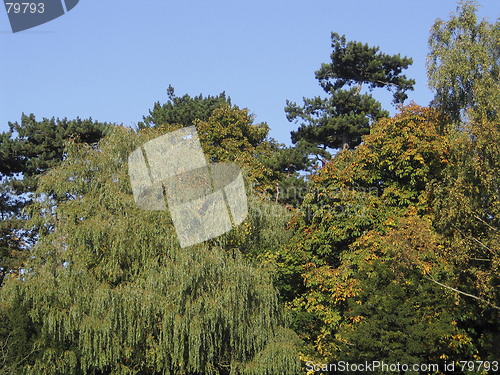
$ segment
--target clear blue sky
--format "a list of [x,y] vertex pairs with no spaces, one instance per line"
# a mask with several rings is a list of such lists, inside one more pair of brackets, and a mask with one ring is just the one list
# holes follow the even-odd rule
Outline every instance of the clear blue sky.
[[[321,95],[322,91],[314,77],[322,62],[328,62],[331,51],[330,36],[332,31],[346,35],[347,39],[380,46],[382,52],[412,57],[415,64],[405,73],[417,81],[416,88],[409,97],[418,104],[427,105],[432,97],[427,85],[425,62],[430,27],[436,18],[448,19],[451,12],[456,10],[457,0],[304,0],[300,1],[262,0],[80,0],[79,4],[65,15],[36,28],[13,34],[9,26],[6,12],[0,8],[0,131],[8,130],[8,122],[20,121],[22,113],[34,113],[38,119],[45,117],[89,118],[131,126],[140,121],[156,101],[167,101],[166,88],[172,83],[177,95],[215,95],[225,91],[237,106],[249,108],[256,116],[256,121],[269,123],[271,136],[283,143],[290,144],[290,131],[298,127],[286,120],[284,109],[287,99],[302,103],[302,97]],[[496,0],[480,0],[480,15],[493,22],[500,17],[500,2]],[[390,93],[377,90],[373,93],[391,113]]]

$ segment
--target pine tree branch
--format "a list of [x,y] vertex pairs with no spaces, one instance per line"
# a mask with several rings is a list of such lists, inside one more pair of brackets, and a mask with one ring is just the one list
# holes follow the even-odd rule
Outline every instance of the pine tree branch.
[[359,95],[360,91],[361,91],[363,82],[359,82],[357,88],[357,89],[354,95],[355,96]]
[[399,87],[399,85],[395,84],[396,83],[382,81],[378,80],[377,80],[373,82],[378,83],[379,83],[383,85],[386,85]]

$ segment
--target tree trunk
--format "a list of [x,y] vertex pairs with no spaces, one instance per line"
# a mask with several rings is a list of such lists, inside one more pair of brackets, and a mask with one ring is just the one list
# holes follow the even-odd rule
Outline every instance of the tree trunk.
[[349,137],[347,132],[344,132],[342,136],[343,149],[346,150],[344,149],[349,149]]

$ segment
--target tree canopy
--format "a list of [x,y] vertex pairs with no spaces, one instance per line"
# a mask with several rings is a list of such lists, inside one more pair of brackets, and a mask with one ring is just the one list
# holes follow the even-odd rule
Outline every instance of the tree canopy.
[[359,144],[362,135],[368,134],[370,126],[380,118],[388,116],[388,112],[382,110],[380,103],[369,94],[360,92],[364,83],[370,91],[376,88],[386,88],[394,92],[394,103],[401,103],[407,98],[406,91],[413,90],[414,80],[406,78],[402,73],[413,61],[409,58],[398,55],[388,55],[379,51],[379,47],[371,47],[367,44],[353,41],[347,42],[345,37],[332,32],[332,45],[331,63],[323,63],[321,67],[315,74],[320,85],[329,96],[328,98],[317,97],[310,99],[304,98],[304,106],[299,106],[288,101],[285,110],[289,121],[301,122],[299,129],[292,132],[292,142],[297,143],[301,140],[310,145],[316,147],[316,154],[328,159],[327,148],[334,149],[344,147],[353,147]]
[[461,1],[457,9],[457,13],[452,15],[449,21],[436,20],[431,30],[429,41],[430,50],[427,61],[429,81],[429,85],[435,92],[433,104],[452,117],[455,122],[470,114],[467,110],[472,110],[477,113],[481,112],[491,120],[499,115],[497,110],[500,85],[500,20],[490,24],[486,19],[478,20],[477,13],[479,5],[474,1]]
[[58,202],[49,198],[37,200],[31,207],[31,224],[40,228],[40,239],[31,252],[31,260],[22,279],[12,280],[5,287],[3,303],[12,308],[20,301],[29,307],[29,317],[40,332],[31,354],[23,362],[25,372],[36,374],[73,373],[198,373],[213,374],[246,373],[257,374],[298,373],[300,367],[294,346],[294,334],[282,327],[283,317],[278,304],[277,295],[266,270],[252,265],[243,259],[237,247],[227,252],[217,242],[180,249],[168,211],[144,211],[135,206],[128,177],[127,156],[136,146],[162,133],[158,131],[138,135],[124,128],[117,128],[95,147],[73,143],[68,144],[66,157],[61,166],[52,169],[40,179],[39,194],[51,189],[58,197],[64,192],[69,198]]
[[4,277],[8,274],[16,275],[23,266],[28,248],[33,244],[36,237],[36,230],[27,231],[23,228],[27,218],[22,212],[23,208],[30,203],[32,193],[36,190],[39,176],[51,168],[60,164],[65,156],[65,142],[71,139],[77,142],[92,144],[100,140],[110,128],[110,124],[97,122],[90,119],[83,120],[78,118],[74,120],[62,119],[43,119],[38,122],[32,113],[28,116],[23,114],[21,118],[21,122],[9,123],[9,131],[0,134],[0,175],[2,179],[0,186],[0,212],[2,219],[0,226],[0,286]]
[[156,102],[153,109],[149,111],[149,115],[143,117],[143,121],[138,123],[138,128],[141,129],[168,124],[179,124],[183,126],[191,126],[195,120],[208,121],[213,111],[217,108],[224,104],[231,106],[231,102],[230,98],[226,96],[224,92],[216,96],[210,96],[205,97],[201,94],[193,98],[187,94],[181,97],[176,96],[173,88],[170,84],[167,90],[169,100],[163,104]]
[[[304,106],[287,103],[287,119],[302,122],[292,136],[294,146],[286,147],[269,138],[269,125],[255,122],[250,110],[233,105],[223,92],[219,96],[177,97],[170,85],[168,103],[157,103],[135,130],[89,120],[35,120],[33,115],[22,117],[21,124],[10,124],[10,131],[0,135],[1,212],[0,239],[0,374],[265,374],[334,373],[311,365],[343,363],[438,364],[439,370],[420,373],[448,373],[443,364],[454,365],[454,374],[495,372],[498,368],[500,332],[500,151],[499,24],[477,19],[478,3],[470,0],[460,2],[448,21],[437,20],[431,30],[428,61],[429,82],[436,96],[429,106],[402,104],[415,82],[401,73],[412,63],[410,58],[385,54],[375,48],[332,33],[333,60],[315,73],[328,98],[304,99]],[[235,163],[243,171],[249,215],[228,233],[181,249],[170,212],[143,210],[135,204],[129,177],[128,155],[153,139],[187,126],[195,126],[207,163]],[[386,87],[399,105],[397,113],[390,117],[368,91]],[[418,373],[406,368],[388,373]],[[332,157],[329,150],[343,147]]]

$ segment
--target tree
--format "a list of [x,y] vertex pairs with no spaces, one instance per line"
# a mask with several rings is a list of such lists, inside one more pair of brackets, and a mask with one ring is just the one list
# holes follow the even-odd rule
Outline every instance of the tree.
[[457,14],[453,14],[447,22],[437,19],[432,28],[429,43],[430,50],[427,63],[429,80],[429,85],[435,92],[434,105],[449,115],[456,123],[473,113],[467,111],[472,110],[478,115],[480,114],[490,120],[498,117],[498,101],[500,89],[500,20],[493,24],[484,20],[478,21],[477,14],[478,4],[474,1],[461,1],[457,8]]
[[449,260],[453,265],[452,286],[465,305],[463,315],[459,325],[466,328],[476,344],[478,355],[482,358],[493,358],[498,355],[494,343],[500,338],[498,323],[500,305],[499,290],[500,251],[498,230],[500,226],[500,201],[498,196],[500,176],[500,150],[498,146],[500,139],[500,90],[499,39],[500,22],[492,23],[477,18],[478,4],[473,1],[462,1],[449,21],[437,20],[433,27],[430,40],[429,69],[429,81],[436,94],[433,105],[450,115],[456,125],[450,133],[450,163],[441,182],[436,184],[433,205],[435,216],[434,225],[445,237],[453,255]]
[[385,233],[374,231],[368,232],[357,240],[343,260],[342,268],[351,270],[334,276],[335,284],[342,283],[353,286],[351,297],[346,299],[346,310],[335,337],[341,350],[332,356],[355,362],[364,361],[383,361],[387,363],[436,363],[443,369],[444,362],[460,358],[474,361],[475,343],[459,321],[463,307],[458,302],[459,298],[452,290],[441,287],[434,282],[436,277],[443,283],[449,282],[450,257],[442,237],[436,233],[429,218],[420,217],[409,210],[406,215],[398,218],[385,228]]
[[[65,156],[64,152],[65,142],[69,139],[74,139],[80,142],[90,144],[98,142],[105,134],[111,124],[100,123],[91,119],[83,120],[78,118],[74,120],[62,119],[43,119],[37,122],[33,113],[28,116],[22,114],[21,123],[9,123],[10,131],[6,134],[2,146],[2,155],[8,155],[9,159],[3,174],[10,177],[16,174],[22,174],[23,178],[12,185],[18,193],[24,193],[36,190],[36,177],[62,161]],[[17,136],[13,138],[16,132]]]
[[394,103],[401,103],[407,98],[406,91],[413,89],[414,81],[401,74],[413,61],[409,58],[398,55],[392,56],[379,52],[379,47],[371,47],[358,42],[346,42],[345,36],[340,36],[336,33],[332,33],[332,46],[331,63],[323,63],[320,69],[315,74],[321,86],[330,97],[326,99],[319,97],[308,99],[304,98],[304,107],[288,101],[285,110],[289,121],[302,121],[301,125],[298,130],[292,132],[292,142],[296,143],[302,140],[311,146],[316,147],[315,154],[323,158],[330,158],[327,148],[336,149],[342,147],[354,147],[360,143],[362,135],[368,134],[370,126],[380,118],[388,116],[387,112],[381,109],[381,105],[369,94],[361,94],[363,84],[367,85],[369,90],[385,87],[394,93]]
[[289,208],[298,208],[302,202],[305,195],[308,189],[308,175],[300,172],[307,171],[310,175],[313,171],[313,164],[308,156],[311,150],[308,151],[304,143],[302,142],[294,146],[288,147],[279,144],[271,158],[262,158],[262,162],[269,168],[275,172],[276,177],[276,184],[273,190],[271,187],[266,191],[273,200]]
[[138,124],[139,129],[154,127],[167,124],[179,124],[183,126],[192,126],[195,120],[208,121],[213,111],[217,108],[224,104],[231,106],[231,102],[230,98],[226,96],[224,92],[216,96],[211,96],[203,97],[201,93],[198,97],[190,97],[187,93],[182,97],[177,97],[174,92],[174,89],[170,84],[167,90],[169,101],[162,105],[158,102],[155,103],[153,109],[149,111],[149,115],[143,118],[144,121]]
[[[30,224],[40,228],[40,239],[33,249],[28,272],[22,279],[9,279],[0,293],[0,300],[9,312],[20,301],[29,308],[28,316],[39,329],[32,355],[19,366],[19,372],[38,374],[157,374],[201,374],[288,374],[301,372],[295,347],[296,335],[283,327],[284,319],[267,269],[250,265],[236,248],[224,250],[216,240],[183,249],[179,247],[168,211],[145,211],[136,207],[131,191],[126,160],[130,152],[145,142],[162,134],[161,129],[150,129],[137,135],[132,130],[117,127],[95,147],[72,142],[68,145],[66,157],[59,167],[53,168],[40,179],[38,188],[39,198],[30,207],[31,219]],[[47,190],[68,199],[57,201],[43,195]]]
[[[294,234],[289,244],[284,245],[278,255],[281,293],[292,308],[295,318],[293,327],[310,346],[303,349],[310,358],[318,357],[323,361],[339,360],[353,342],[354,336],[346,338],[341,335],[342,330],[352,322],[350,302],[374,292],[370,286],[371,279],[365,279],[363,272],[372,272],[366,262],[371,262],[376,243],[391,230],[398,221],[411,213],[420,219],[431,215],[432,187],[434,182],[441,179],[449,162],[447,158],[450,146],[442,130],[447,128],[442,123],[445,119],[437,110],[419,107],[415,104],[402,108],[400,113],[392,118],[382,119],[373,126],[369,135],[363,136],[363,143],[354,150],[343,150],[311,179],[312,184],[303,204],[291,221]],[[414,292],[420,291],[422,283],[430,301],[441,296],[438,291],[441,287],[424,277],[421,268],[408,272],[407,277],[415,279]],[[391,264],[384,261],[396,257],[386,249],[378,255],[380,270],[385,269],[388,289],[383,289],[382,295],[392,287],[391,273],[385,266],[402,270],[409,267],[404,263]],[[412,310],[411,295],[404,314],[409,314]],[[396,304],[400,297],[391,295],[392,303]],[[393,291],[399,293],[405,289],[398,286]],[[415,245],[419,241],[412,241],[410,248]],[[390,347],[389,341],[380,344]],[[431,234],[421,234],[423,239]],[[434,308],[429,301],[428,309]],[[438,336],[434,335],[427,345]],[[374,298],[380,298],[378,292]],[[362,334],[362,329],[355,334]]]
[[[238,158],[237,164],[249,170],[252,175],[249,181],[262,195],[285,204],[297,205],[301,198],[296,196],[286,198],[286,192],[298,186],[305,187],[304,179],[298,176],[298,171],[309,169],[311,164],[307,157],[308,152],[302,146],[287,148],[268,136],[269,128],[266,123],[254,124],[254,116],[246,109],[241,109],[237,106],[231,104],[230,98],[226,96],[224,92],[216,96],[205,96],[190,97],[187,93],[182,97],[177,97],[174,93],[174,88],[170,85],[167,91],[169,98],[168,102],[162,105],[158,101],[148,116],[144,117],[144,121],[138,124],[139,129],[159,127],[172,130],[196,124],[204,150],[212,155],[212,160],[231,160]],[[207,128],[209,128],[212,139],[208,141],[204,135]]]
[[38,122],[33,114],[27,116],[23,114],[20,123],[9,123],[9,131],[0,135],[0,175],[2,179],[0,186],[0,213],[1,217],[0,230],[0,286],[5,275],[9,274],[16,275],[22,267],[29,248],[36,239],[36,231],[27,231],[23,229],[27,217],[22,212],[23,208],[30,202],[31,194],[36,190],[38,177],[52,167],[59,164],[64,158],[64,142],[71,138],[79,142],[91,144],[96,142],[103,137],[110,125],[106,123],[100,123],[96,121],[78,119],[74,120],[44,119]]

